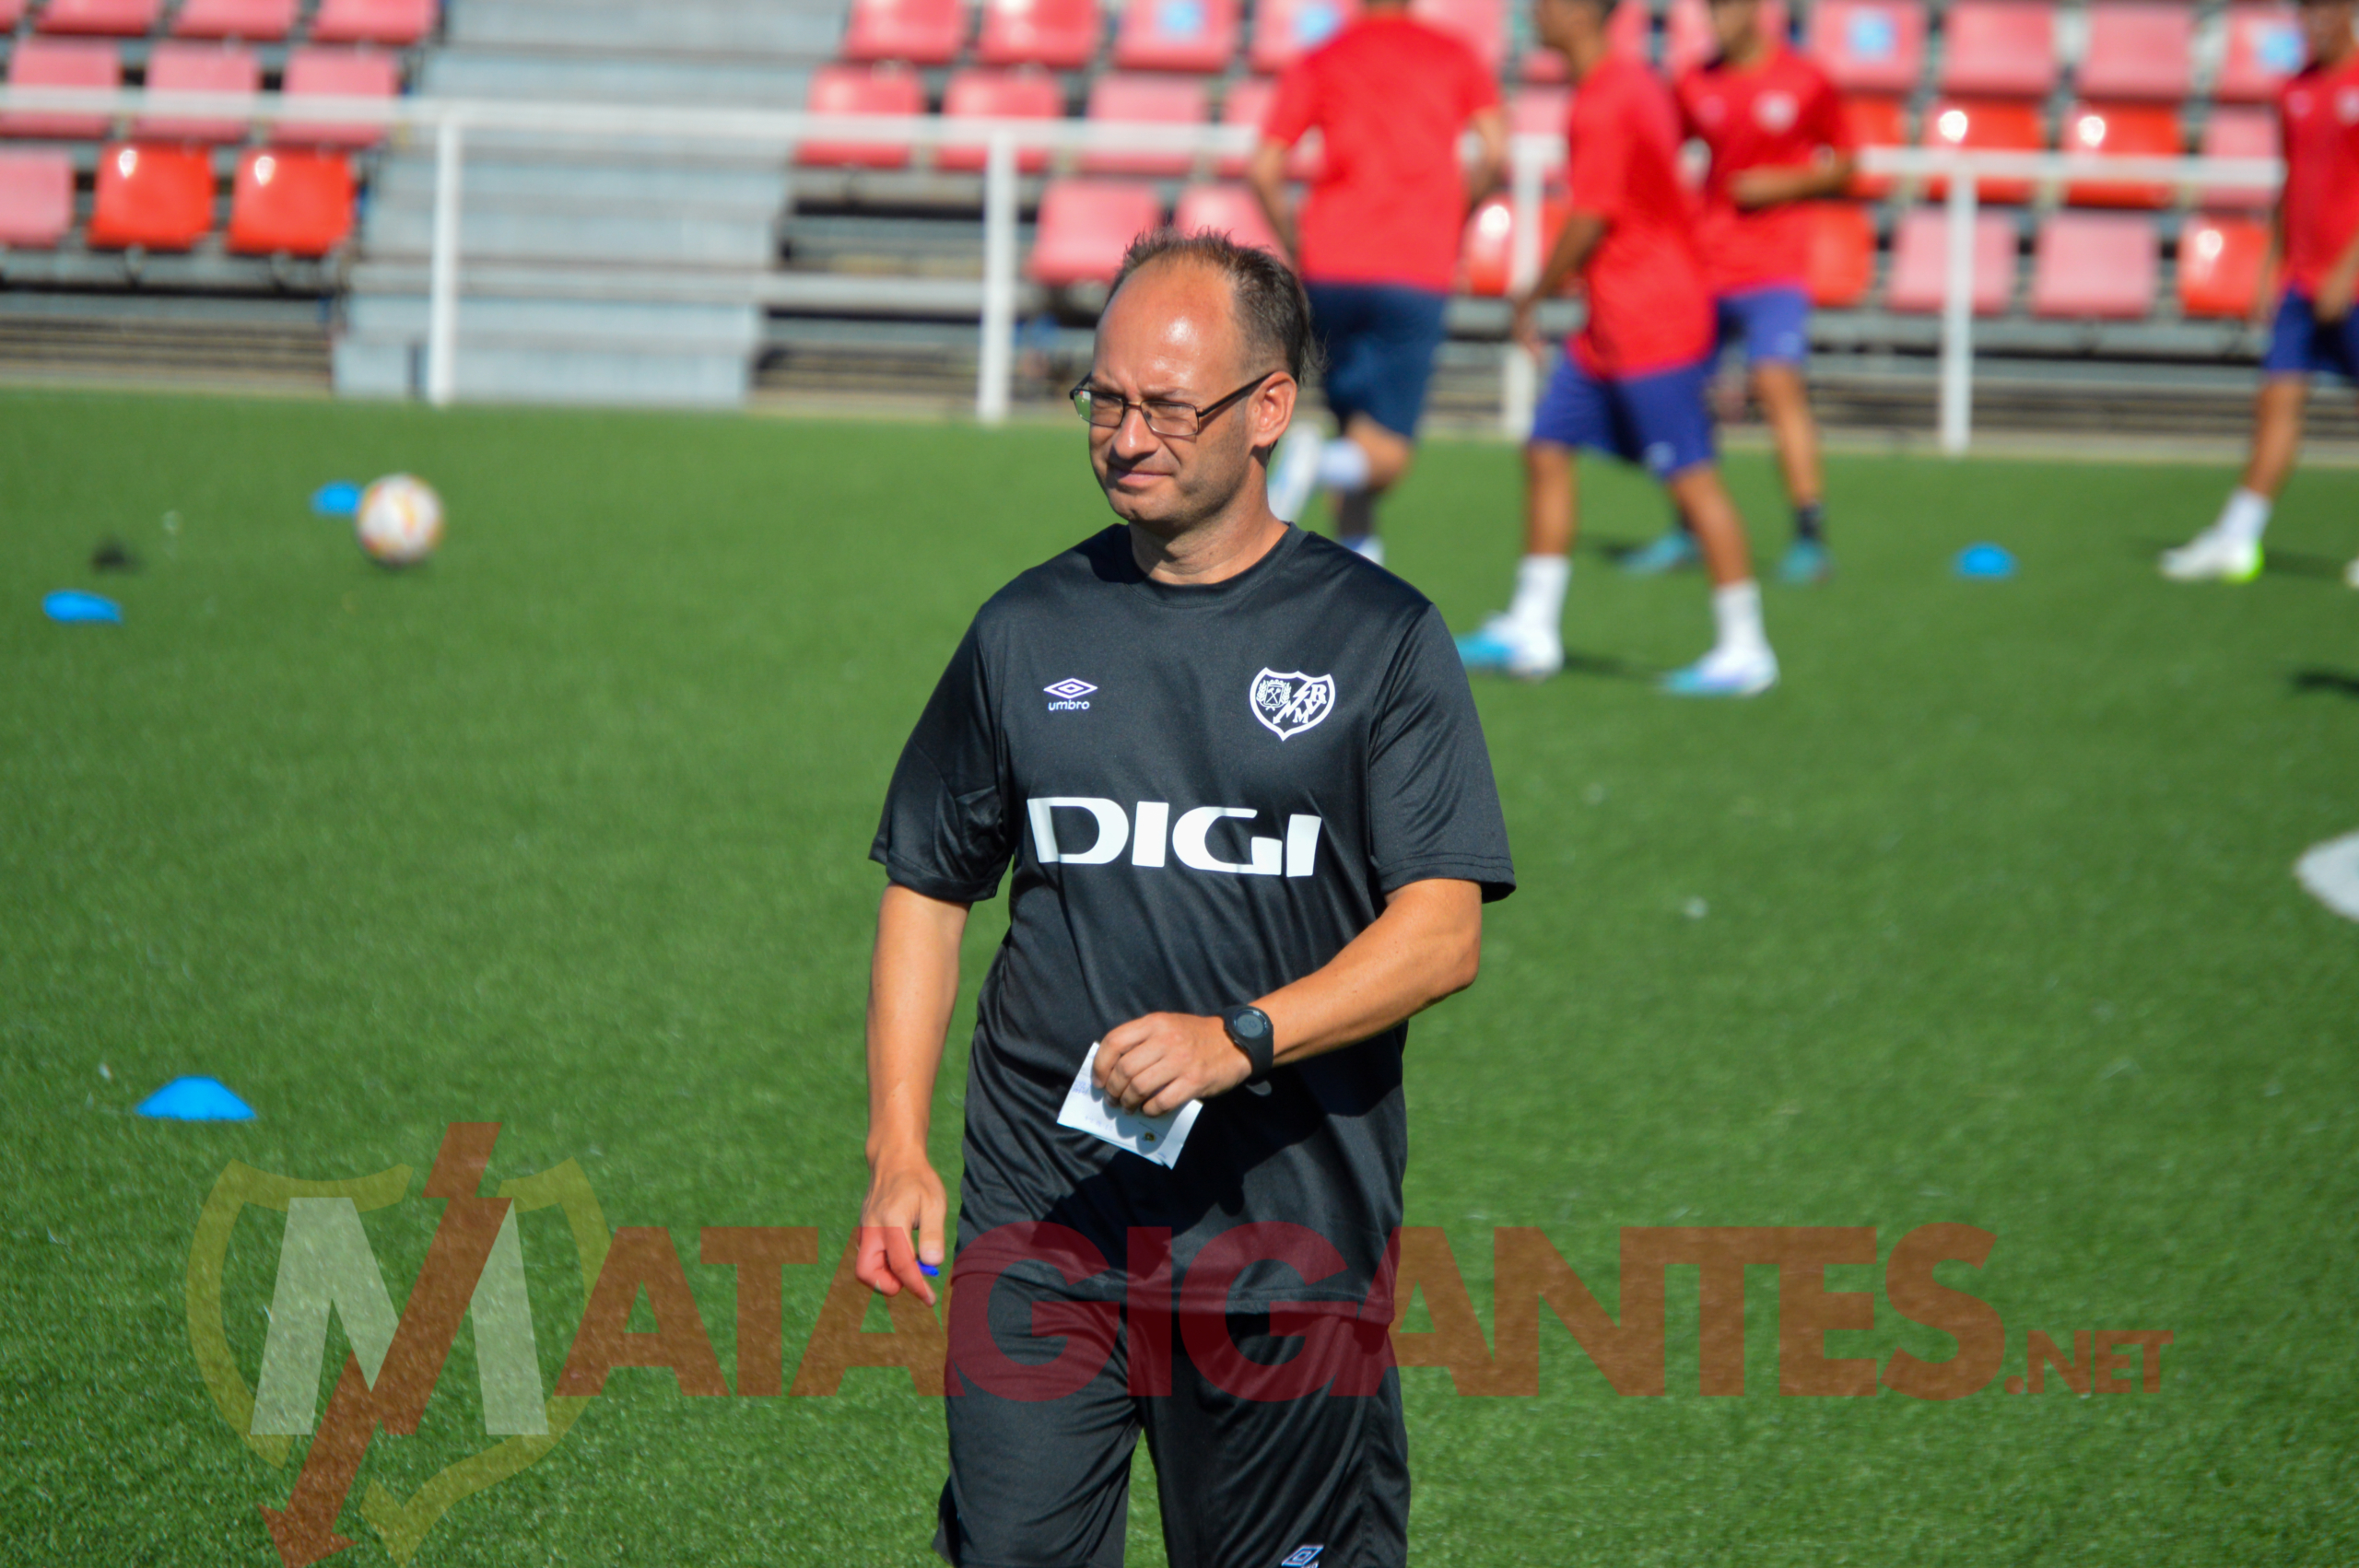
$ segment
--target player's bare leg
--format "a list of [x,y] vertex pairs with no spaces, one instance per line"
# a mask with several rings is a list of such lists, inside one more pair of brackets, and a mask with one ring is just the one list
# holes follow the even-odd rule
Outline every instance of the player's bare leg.
[[2261,540],[2275,499],[2294,465],[2300,444],[2309,382],[2307,376],[2285,375],[2264,379],[2256,396],[2251,451],[2239,487],[2233,492],[2215,522],[2184,545],[2165,553],[2159,564],[2162,574],[2176,580],[2250,581],[2262,568]]
[[1818,434],[1803,376],[1795,366],[1767,361],[1753,368],[1751,387],[1772,433],[1785,487],[1793,509],[1795,538],[1780,571],[1788,582],[1806,583],[1825,580],[1832,568],[1823,536],[1823,479]]
[[1715,465],[1705,462],[1687,468],[1667,480],[1667,489],[1693,529],[1713,586],[1712,603],[1717,634],[1714,648],[1702,661],[1668,677],[1665,688],[1684,696],[1749,696],[1766,690],[1778,680],[1778,664],[1763,630],[1759,589],[1754,579],[1743,521]]
[[1297,521],[1313,490],[1323,489],[1329,493],[1338,541],[1381,566],[1384,553],[1376,527],[1376,502],[1406,474],[1414,462],[1414,443],[1364,414],[1355,414],[1340,436],[1327,439],[1309,431],[1289,434],[1273,464],[1270,483],[1273,510],[1290,521]]
[[1574,450],[1550,441],[1532,440],[1525,445],[1525,550],[1517,568],[1515,593],[1509,608],[1459,641],[1460,652],[1470,669],[1494,671],[1530,680],[1545,678],[1563,667],[1561,620],[1570,573],[1569,553],[1577,533],[1577,481]]

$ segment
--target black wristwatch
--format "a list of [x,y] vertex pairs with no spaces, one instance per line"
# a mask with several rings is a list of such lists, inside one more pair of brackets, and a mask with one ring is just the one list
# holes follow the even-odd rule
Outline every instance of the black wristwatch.
[[1248,1082],[1258,1081],[1267,1076],[1273,1067],[1274,1034],[1271,1020],[1259,1007],[1249,1005],[1233,1010],[1223,1016],[1223,1024],[1231,1042],[1248,1057],[1251,1069]]

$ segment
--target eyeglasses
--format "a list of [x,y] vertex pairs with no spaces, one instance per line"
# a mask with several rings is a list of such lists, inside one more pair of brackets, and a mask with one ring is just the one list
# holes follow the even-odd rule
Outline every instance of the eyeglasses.
[[1209,421],[1281,372],[1273,370],[1208,404],[1200,406],[1171,399],[1128,400],[1116,392],[1096,389],[1086,380],[1069,392],[1077,412],[1092,427],[1110,430],[1119,428],[1132,407],[1139,407],[1152,434],[1171,439],[1193,439]]

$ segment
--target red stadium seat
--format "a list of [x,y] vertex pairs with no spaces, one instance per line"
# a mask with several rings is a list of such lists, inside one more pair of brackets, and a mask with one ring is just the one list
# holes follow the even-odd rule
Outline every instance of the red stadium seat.
[[[308,96],[392,99],[399,90],[399,66],[393,56],[337,49],[298,48],[290,53],[282,80],[282,91],[288,99]],[[306,123],[284,122],[273,132],[273,142],[358,147],[373,146],[384,139],[387,128],[381,124]]]
[[242,155],[236,172],[229,232],[229,249],[241,254],[286,254],[317,257],[334,250],[350,233],[354,217],[355,188],[348,155],[252,148]]
[[2103,0],[2089,8],[2087,45],[2077,76],[2077,88],[2086,99],[2114,100],[2140,99],[2177,103],[2190,95],[2192,76],[2193,7],[2183,4],[2124,3]]
[[1412,0],[1412,14],[1427,24],[1460,34],[1473,48],[1488,71],[1496,76],[1506,56],[1509,32],[1506,7],[1500,0]]
[[[1842,105],[1845,123],[1854,144],[1862,149],[1872,146],[1904,147],[1908,146],[1905,105],[1900,99],[1871,97],[1844,99]],[[1895,182],[1891,176],[1854,173],[1848,193],[1856,199],[1877,200],[1890,193]]]
[[2295,13],[2291,6],[2232,4],[2226,9],[2224,48],[2221,67],[2213,87],[2215,99],[2236,102],[2268,102],[2280,86],[2306,64],[2306,49]]
[[[221,45],[164,42],[157,44],[150,54],[146,84],[149,90],[238,94],[251,98],[260,90],[261,74],[258,59],[243,49]],[[233,142],[244,139],[247,128],[244,121],[224,118],[190,118],[148,116],[137,122],[133,134],[142,139]]]
[[[922,85],[916,74],[899,66],[836,65],[821,67],[812,77],[806,101],[811,113],[847,116],[921,116],[926,112]],[[885,170],[906,168],[912,151],[908,144],[810,140],[801,144],[796,161],[804,166],[851,167]]]
[[[1038,70],[993,71],[968,69],[951,76],[942,107],[945,120],[991,119],[1056,120],[1063,118],[1065,108],[1062,88],[1051,76]],[[941,170],[979,171],[986,167],[987,149],[979,145],[970,146],[944,146],[937,153],[935,167]],[[1046,148],[1018,149],[1018,171],[1036,174],[1048,169],[1050,158]]]
[[1167,71],[1214,74],[1225,72],[1238,51],[1243,34],[1238,0],[1133,0],[1124,7],[1114,44],[1113,64],[1124,71]]
[[[1496,298],[1507,295],[1511,284],[1515,219],[1512,203],[1505,195],[1493,195],[1480,204],[1466,224],[1461,261],[1466,290],[1473,295]],[[1568,215],[1569,203],[1562,199],[1552,199],[1542,202],[1540,254],[1543,263]],[[1568,280],[1559,293],[1573,293],[1578,280]]]
[[[1707,0],[1672,0],[1666,15],[1666,65],[1673,76],[1709,62],[1719,52],[1717,35],[1712,28]],[[1776,41],[1790,36],[1790,17],[1784,0],[1763,0],[1759,11],[1759,25],[1766,35]]]
[[977,57],[983,64],[1006,65],[1035,64],[1054,69],[1074,70],[1087,65],[1097,53],[1103,23],[1096,0],[983,0]]
[[2044,221],[2038,233],[2030,298],[2032,314],[2042,318],[2138,320],[2149,315],[2154,306],[2159,266],[2154,222],[2150,216],[2124,214],[2057,213]]
[[0,32],[12,32],[17,27],[22,17],[23,0],[0,0]]
[[1187,234],[1208,229],[1226,234],[1238,243],[1264,250],[1274,255],[1284,255],[1280,244],[1257,197],[1247,188],[1235,184],[1191,184],[1181,193],[1172,225]]
[[[14,88],[65,88],[114,90],[121,85],[121,71],[115,45],[106,41],[27,38],[17,41],[8,61],[7,84]],[[0,135],[65,139],[94,139],[107,135],[111,120],[105,115],[20,111],[0,116]]]
[[[2208,158],[2274,158],[2281,156],[2281,130],[2273,110],[2253,107],[2217,107],[2210,114],[2200,145],[2200,155]],[[2208,188],[2199,193],[2199,204],[2204,207],[2261,209],[2273,206],[2279,193],[2271,185]]]
[[[2033,103],[2006,100],[1942,100],[1937,101],[1926,115],[1920,145],[1928,148],[1957,147],[1977,150],[2036,152],[2044,149],[2040,111]],[[1977,183],[1979,200],[1996,203],[2022,203],[2030,200],[2032,185],[2027,180],[1983,179]],[[1928,182],[1927,196],[1938,200],[1946,194],[1948,180],[1937,176]]]
[[433,30],[438,18],[438,0],[322,0],[310,29],[310,41],[320,43],[373,43],[405,47],[418,42]]
[[116,143],[103,148],[99,164],[95,202],[86,238],[94,248],[115,249],[137,246],[162,251],[185,251],[212,228],[215,192],[210,154],[203,149],[171,145]]
[[1917,88],[1924,64],[1925,14],[1918,0],[1819,0],[1811,12],[1808,27],[1808,50],[1842,91],[1904,97]]
[[2191,218],[2181,231],[2177,263],[2177,291],[2183,313],[2189,317],[2247,319],[2256,304],[2271,232],[2267,225],[2248,219],[2202,216]]
[[172,35],[180,38],[234,39],[248,41],[274,41],[285,39],[294,27],[298,0],[187,0],[174,18]]
[[161,0],[50,0],[35,19],[36,29],[44,34],[71,35],[141,36],[154,29],[161,9]]
[[[1936,208],[1919,208],[1905,216],[1895,235],[1886,306],[1895,312],[1931,313],[1943,309],[1947,267],[1946,213]],[[1974,236],[1973,302],[1976,315],[1989,316],[2004,313],[2013,293],[2017,267],[2015,220],[2006,215],[1978,213]]]
[[[1248,77],[1236,81],[1227,89],[1222,105],[1221,123],[1224,126],[1249,126],[1258,129],[1265,120],[1275,85],[1265,78]],[[1315,129],[1296,145],[1286,165],[1287,176],[1293,180],[1316,181],[1324,169],[1320,134]],[[1242,156],[1224,155],[1216,160],[1217,170],[1224,178],[1236,178],[1243,173],[1246,160]]]
[[1051,182],[1043,193],[1028,271],[1035,281],[1050,286],[1111,281],[1132,240],[1160,223],[1162,208],[1153,185],[1119,181],[1062,180]]
[[1858,305],[1867,295],[1873,280],[1876,246],[1874,225],[1870,212],[1854,203],[1823,202],[1811,205],[1811,228],[1807,282],[1813,305],[1827,309],[1848,309]]
[[[1133,76],[1110,72],[1097,78],[1090,88],[1086,117],[1089,122],[1202,126],[1209,118],[1209,92],[1202,77],[1182,76]],[[1081,163],[1082,172],[1168,176],[1185,175],[1194,166],[1193,153],[1092,148],[1085,151]]]
[[853,63],[891,61],[927,65],[947,64],[956,58],[967,34],[967,15],[962,0],[853,0],[839,52],[842,59]]
[[1263,76],[1279,74],[1304,52],[1325,41],[1356,16],[1357,0],[1260,0],[1256,6],[1249,58],[1250,69]]
[[1941,88],[1943,93],[1993,97],[2042,98],[2054,88],[2058,74],[2054,10],[2042,0],[1954,0],[1945,14]]
[[[2155,104],[2079,104],[2074,105],[2065,119],[2061,149],[2069,153],[2117,157],[2179,157],[2184,151],[2176,107]],[[2065,200],[2074,205],[2162,208],[2170,205],[2174,192],[2169,184],[2079,181],[2069,186]]]
[[53,247],[65,237],[73,220],[74,176],[71,157],[63,150],[26,149],[0,151],[0,246],[45,249]]
[[1510,135],[1533,135],[1564,137],[1567,131],[1573,89],[1566,85],[1537,84],[1519,87],[1508,96],[1508,108]]

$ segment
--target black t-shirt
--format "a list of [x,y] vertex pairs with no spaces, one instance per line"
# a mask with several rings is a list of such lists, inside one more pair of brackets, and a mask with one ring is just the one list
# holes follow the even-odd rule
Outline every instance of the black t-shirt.
[[1012,1221],[1054,1220],[1088,1236],[1112,1267],[1075,1293],[1103,1297],[1121,1290],[1127,1228],[1168,1226],[1181,1270],[1207,1240],[1238,1223],[1279,1220],[1311,1228],[1340,1252],[1345,1269],[1307,1288],[1290,1269],[1266,1264],[1241,1278],[1230,1300],[1241,1310],[1285,1300],[1358,1303],[1367,1293],[1401,1211],[1407,1147],[1401,1068],[1406,1027],[1273,1071],[1268,1080],[1207,1100],[1175,1166],[1168,1169],[1057,1123],[1087,1048],[1113,1026],[1155,1011],[1216,1015],[1321,968],[1378,917],[1390,892],[1425,878],[1473,880],[1493,899],[1513,890],[1513,870],[1488,755],[1461,661],[1436,609],[1408,585],[1325,540],[1293,528],[1251,568],[1215,585],[1174,587],[1144,576],[1119,525],[1017,578],[978,613],[899,759],[872,853],[897,883],[944,901],[988,899],[1013,859],[1011,928],[981,991],[966,1108],[960,1243]]

